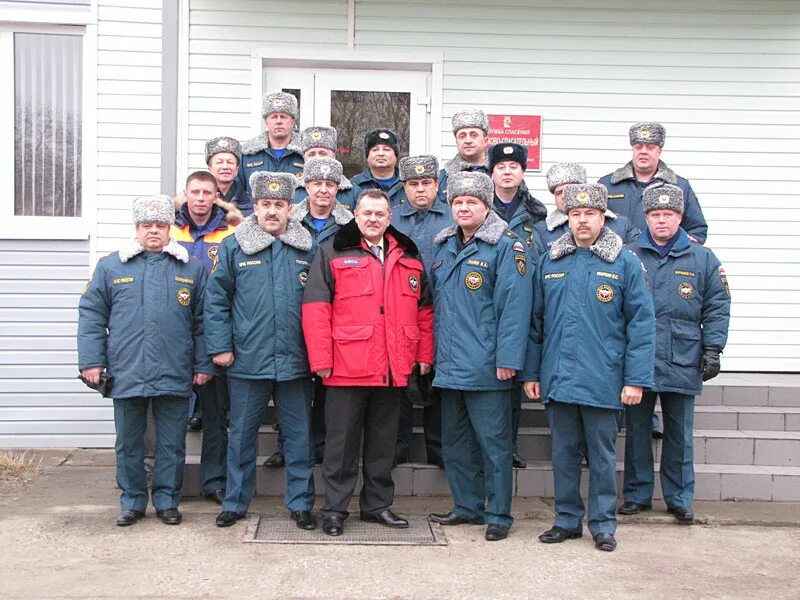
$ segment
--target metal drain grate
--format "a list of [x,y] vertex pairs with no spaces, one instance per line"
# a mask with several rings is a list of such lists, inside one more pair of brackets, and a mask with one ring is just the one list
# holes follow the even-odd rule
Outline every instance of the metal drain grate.
[[344,533],[337,537],[328,536],[321,530],[321,517],[317,529],[309,531],[299,529],[292,520],[285,516],[279,517],[260,517],[247,527],[244,542],[287,544],[389,545],[447,545],[447,541],[439,525],[430,523],[426,517],[407,517],[410,527],[406,529],[393,529],[374,523],[367,523],[351,516],[344,523]]

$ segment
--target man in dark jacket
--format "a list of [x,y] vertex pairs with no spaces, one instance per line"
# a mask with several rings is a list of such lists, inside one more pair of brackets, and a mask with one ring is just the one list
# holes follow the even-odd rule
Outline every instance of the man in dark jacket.
[[598,550],[613,551],[616,547],[616,441],[620,412],[624,405],[639,404],[644,387],[652,387],[655,327],[653,304],[641,264],[633,254],[624,248],[620,238],[603,225],[608,191],[600,184],[567,185],[564,195],[564,208],[569,217],[570,231],[555,242],[540,260],[540,268],[534,278],[534,301],[525,371],[522,378],[526,395],[532,399],[541,399],[545,406],[551,431],[556,521],[552,528],[538,537],[542,543],[557,543],[582,536],[585,510],[580,490],[582,460],[585,453],[589,463],[588,527]]
[[[191,256],[201,261],[208,272],[213,266],[219,246],[225,238],[232,234],[235,228],[227,223],[223,210],[214,203],[218,188],[214,176],[207,171],[196,171],[187,178],[184,194],[186,201],[179,211],[171,230],[172,238],[186,249]],[[202,386],[195,386],[196,401],[195,414],[202,415],[203,429],[201,456],[201,472],[203,495],[221,505],[226,485],[226,464],[227,430],[225,422],[226,408],[228,404],[228,389],[227,378],[223,369],[217,368],[213,380]]]
[[678,186],[667,185],[647,189],[643,195],[643,207],[647,222],[647,230],[630,248],[641,260],[649,276],[656,313],[656,356],[654,385],[644,393],[641,404],[626,407],[626,424],[624,502],[617,511],[621,514],[635,514],[652,507],[654,480],[654,462],[648,427],[656,399],[660,399],[664,420],[664,433],[660,465],[660,474],[663,496],[669,510],[681,524],[691,524],[693,520],[692,504],[694,488],[693,452],[693,423],[694,397],[702,392],[702,383],[716,376],[720,369],[720,355],[726,344],[730,312],[730,294],[724,270],[712,251],[690,240],[680,225],[685,205],[683,192]]
[[298,100],[292,95],[284,92],[266,93],[262,101],[262,116],[264,120],[265,132],[241,144],[242,160],[238,175],[242,187],[253,198],[249,181],[252,174],[261,171],[290,173],[299,178],[301,176],[304,162],[298,136],[294,129],[298,115]]
[[206,142],[205,149],[206,161],[209,171],[216,179],[219,190],[219,196],[222,201],[234,204],[244,217],[248,216],[253,213],[252,199],[247,192],[246,188],[238,177],[239,170],[241,166],[241,148],[239,142],[233,138],[223,136],[210,139]]
[[[493,209],[508,225],[508,229],[526,242],[532,263],[538,255],[533,242],[534,225],[544,219],[547,214],[546,208],[541,202],[531,195],[524,182],[524,176],[527,163],[527,148],[519,144],[502,142],[491,147],[489,151],[489,167],[494,187],[494,196]],[[521,384],[516,384],[512,390],[512,419],[513,467],[524,468],[528,465],[518,452],[517,439],[521,414],[522,390]]]
[[441,388],[443,445],[445,468],[454,506],[448,513],[431,513],[429,519],[446,526],[468,523],[488,524],[484,537],[490,542],[505,539],[513,522],[511,507],[513,481],[511,425],[511,396],[516,373],[523,368],[531,306],[531,275],[525,242],[507,229],[506,224],[492,209],[493,185],[488,175],[478,172],[457,172],[449,178],[447,192],[455,224],[443,230],[435,238],[436,250],[431,276],[435,308],[436,354],[434,386]]
[[216,524],[221,527],[231,526],[245,516],[255,490],[255,483],[258,430],[269,398],[274,397],[285,445],[287,486],[284,503],[296,525],[302,529],[314,529],[317,524],[311,512],[315,499],[312,456],[309,431],[310,411],[310,381],[307,356],[300,325],[301,302],[312,254],[312,237],[298,222],[288,219],[294,187],[294,176],[286,173],[260,172],[253,174],[250,182],[256,201],[254,212],[221,244],[209,283],[205,305],[208,351],[217,366],[228,368],[231,401],[226,494]]
[[379,189],[385,191],[389,197],[393,208],[405,202],[406,198],[402,182],[399,177],[397,166],[400,150],[400,142],[398,134],[393,129],[379,128],[366,133],[364,140],[364,147],[368,168],[352,178],[352,183],[363,189]]
[[[435,247],[434,238],[442,229],[453,224],[452,214],[445,200],[441,198],[438,192],[438,162],[435,156],[423,155],[400,159],[400,175],[408,201],[394,208],[392,215],[392,225],[399,231],[413,240],[420,252],[426,271],[429,277]],[[423,409],[423,421],[427,462],[443,468],[443,461],[441,453],[441,405],[438,390],[434,390],[435,400]],[[413,433],[413,411],[411,403],[404,392],[401,399],[398,439],[395,451],[395,464],[407,463],[410,455]]]
[[452,118],[452,128],[457,148],[457,153],[454,158],[447,162],[439,175],[439,190],[442,195],[446,194],[448,178],[457,172],[466,171],[477,171],[490,175],[487,156],[489,123],[487,115],[481,110],[475,109],[464,109],[456,112]]
[[341,535],[357,480],[360,449],[363,443],[363,485],[359,499],[361,519],[394,528],[408,528],[408,521],[391,512],[394,490],[391,472],[397,435],[399,394],[415,364],[419,364],[421,373],[429,372],[433,361],[433,311],[424,268],[416,247],[411,240],[390,226],[391,210],[388,194],[380,190],[364,190],[357,201],[355,219],[340,229],[334,237],[321,245],[313,261],[303,300],[302,326],[308,348],[311,370],[321,377],[327,387],[326,408],[326,450],[322,467],[326,500],[322,510],[324,533],[334,536]]
[[601,178],[598,182],[606,187],[609,193],[608,208],[616,214],[628,217],[634,226],[642,232],[646,227],[644,213],[642,209],[642,193],[648,186],[666,183],[679,186],[684,194],[685,208],[681,225],[693,241],[704,243],[707,236],[707,225],[697,198],[688,180],[675,174],[660,158],[666,135],[665,129],[661,124],[652,122],[635,123],[628,132],[633,154],[632,160],[612,173]]
[[185,249],[170,238],[170,226],[174,221],[174,202],[167,196],[136,197],[133,204],[133,221],[136,227],[136,239],[129,242],[120,250],[100,260],[79,303],[78,340],[78,360],[82,378],[97,385],[104,371],[114,380],[112,389],[116,435],[116,476],[122,510],[116,521],[118,526],[130,526],[145,516],[148,497],[144,460],[144,436],[148,406],[152,404],[157,438],[151,500],[158,516],[165,524],[176,525],[183,520],[179,508],[185,457],[185,419],[192,385],[203,385],[211,380],[213,371],[203,339],[203,297],[207,274],[200,262],[190,257]]

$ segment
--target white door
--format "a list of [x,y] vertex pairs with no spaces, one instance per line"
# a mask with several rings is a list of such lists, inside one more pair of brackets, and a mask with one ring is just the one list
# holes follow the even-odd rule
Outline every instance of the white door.
[[429,98],[430,74],[425,72],[353,69],[276,68],[269,67],[264,70],[264,92],[281,90],[294,94],[298,99],[300,108],[299,129],[314,125],[336,127],[338,134],[338,148],[337,157],[342,163],[348,178],[366,168],[363,141],[364,135],[374,128],[385,127],[398,131],[401,155],[411,155],[429,152]]

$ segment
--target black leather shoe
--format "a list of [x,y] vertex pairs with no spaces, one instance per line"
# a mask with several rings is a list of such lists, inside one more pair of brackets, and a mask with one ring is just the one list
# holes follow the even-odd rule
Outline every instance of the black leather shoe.
[[285,459],[283,455],[277,452],[276,452],[271,455],[264,461],[263,466],[269,468],[279,468],[285,466]]
[[245,518],[246,514],[241,514],[231,511],[222,511],[216,518],[216,526],[221,527],[229,527],[235,524],[239,520]]
[[331,536],[340,536],[343,532],[343,519],[336,515],[327,515],[323,517],[322,529],[324,533]]
[[408,520],[397,515],[390,509],[386,509],[376,515],[361,513],[360,517],[361,521],[378,523],[387,527],[401,529],[409,528]]
[[117,526],[123,527],[130,526],[134,524],[139,520],[145,517],[145,513],[143,511],[131,510],[123,510],[117,517],[116,522]]
[[668,513],[673,514],[680,525],[681,524],[686,525],[690,525],[694,523],[694,515],[692,509],[689,507],[668,507]]
[[617,509],[617,513],[621,515],[634,515],[644,511],[648,511],[652,509],[652,505],[648,504],[641,504],[634,502],[630,501],[626,501]]
[[473,520],[467,519],[456,514],[452,511],[443,514],[441,513],[430,513],[428,517],[430,521],[446,526],[452,526],[464,524],[482,525],[484,523],[480,520]]
[[302,510],[304,511],[292,511],[290,514],[291,518],[296,524],[298,528],[306,530],[312,530],[317,528],[317,520],[310,511]]
[[488,541],[499,541],[505,539],[508,535],[509,527],[504,525],[498,524],[488,524],[485,534],[485,539]]
[[613,534],[605,533],[600,533],[594,536],[595,547],[602,551],[611,552],[616,549],[617,543]]
[[543,543],[560,543],[570,539],[577,539],[582,537],[582,530],[573,531],[557,526],[553,526],[551,529],[538,536],[539,541]]
[[663,430],[659,427],[651,429],[651,435],[652,439],[657,439],[655,440],[663,439]]
[[224,499],[225,495],[225,490],[220,488],[215,490],[212,492],[204,494],[205,498],[214,502],[219,505],[221,505]]
[[190,417],[188,421],[187,430],[189,431],[198,432],[202,430],[202,422],[201,418],[197,417]]
[[515,453],[512,456],[512,460],[513,468],[522,469],[527,468],[527,463],[519,454]]
[[177,508],[171,508],[167,509],[156,511],[157,516],[164,524],[169,525],[179,525],[182,521],[182,516]]

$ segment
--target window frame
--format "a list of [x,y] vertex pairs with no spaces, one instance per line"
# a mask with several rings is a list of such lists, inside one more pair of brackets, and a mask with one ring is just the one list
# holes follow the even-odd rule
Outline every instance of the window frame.
[[[86,240],[95,232],[96,150],[96,25],[81,26],[32,23],[0,23],[0,200],[0,238],[9,239]],[[14,215],[15,180],[14,171],[15,83],[14,33],[30,33],[74,35],[82,37],[82,108],[83,112],[81,158],[81,215],[77,217],[25,216]]]

